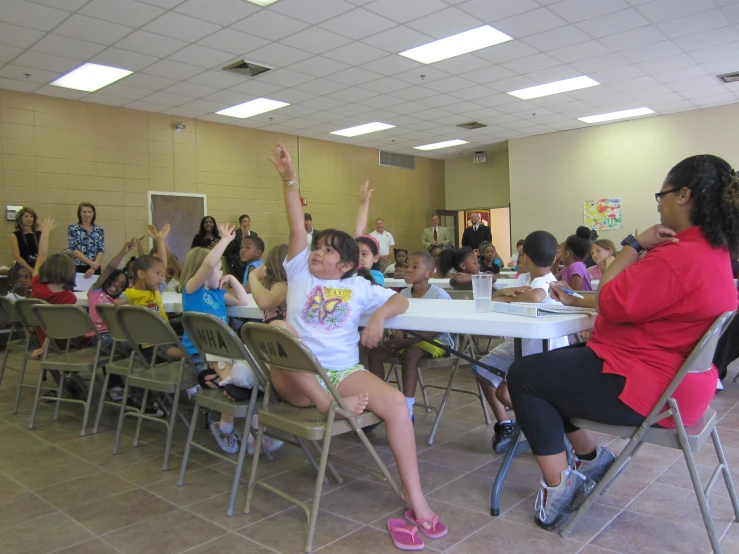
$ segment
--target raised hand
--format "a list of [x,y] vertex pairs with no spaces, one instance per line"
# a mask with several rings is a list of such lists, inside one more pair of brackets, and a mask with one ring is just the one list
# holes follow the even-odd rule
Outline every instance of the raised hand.
[[50,233],[57,226],[54,219],[50,216],[46,216],[40,223],[41,231],[43,232]]
[[162,240],[166,239],[171,230],[171,225],[167,222],[158,233],[158,238]]
[[235,226],[227,223],[219,224],[219,228],[221,237],[221,240],[223,240],[227,243],[231,242],[235,237]]
[[[152,239],[156,240],[159,233],[159,232],[158,228],[154,225],[150,224],[146,227],[148,227],[148,237],[152,238]],[[142,239],[144,238],[143,236]]]
[[265,279],[267,274],[267,270],[266,265],[262,264],[261,264],[253,270],[250,276],[250,278],[253,274],[255,278],[259,281],[261,281]]
[[295,176],[295,170],[290,155],[285,147],[282,143],[278,143],[272,148],[273,157],[268,157],[269,160],[278,172],[283,181],[292,180]]
[[369,188],[369,180],[366,180],[360,188],[357,196],[361,204],[369,203],[374,190]]
[[124,248],[127,252],[135,248],[136,248],[137,238],[136,236],[129,241],[125,243]]
[[236,287],[241,285],[236,278],[232,275],[224,275],[221,279],[219,284],[219,288],[223,289],[228,284],[232,289]]

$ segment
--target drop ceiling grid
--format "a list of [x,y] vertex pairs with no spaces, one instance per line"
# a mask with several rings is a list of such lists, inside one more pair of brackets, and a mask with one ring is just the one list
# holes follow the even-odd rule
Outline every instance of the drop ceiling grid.
[[[719,84],[714,74],[739,70],[739,0],[350,0],[280,0],[266,8],[240,0],[5,0],[0,15],[0,87],[246,126],[356,144],[364,143],[402,153],[416,153],[412,146],[456,138],[471,141],[468,145],[422,155],[447,157],[513,138],[581,127],[578,117],[646,105],[662,114],[739,101],[739,84]],[[396,54],[401,51],[487,23],[512,36],[514,41],[425,66]],[[92,94],[47,86],[59,75],[87,61],[127,68],[137,73]],[[602,83],[599,87],[524,102],[504,93],[508,91],[585,73]],[[290,108],[248,120],[231,120],[213,112],[262,96],[291,103]],[[250,80],[222,73],[221,66],[243,57],[278,69]],[[344,138],[328,134],[331,130],[378,120],[399,126],[395,129],[364,137]],[[477,119],[490,128],[467,132],[455,125]]]

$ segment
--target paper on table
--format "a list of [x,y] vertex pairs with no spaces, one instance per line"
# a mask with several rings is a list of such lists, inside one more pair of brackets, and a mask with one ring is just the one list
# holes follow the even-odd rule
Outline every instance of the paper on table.
[[84,292],[88,291],[97,280],[99,276],[95,275],[89,278],[86,278],[83,273],[77,273],[75,283],[75,290]]
[[521,302],[517,303],[506,303],[493,301],[492,306],[493,311],[531,317],[537,317],[563,315],[571,315],[582,314],[595,315],[596,311],[589,308],[582,308],[570,306],[547,304],[525,303]]

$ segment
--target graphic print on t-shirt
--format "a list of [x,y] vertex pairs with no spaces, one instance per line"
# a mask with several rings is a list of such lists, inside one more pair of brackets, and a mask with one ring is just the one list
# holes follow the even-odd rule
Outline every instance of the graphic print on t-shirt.
[[349,302],[352,296],[352,290],[348,289],[334,288],[317,286],[311,291],[301,314],[304,323],[308,326],[329,330],[341,326],[348,318],[351,312],[351,308]]

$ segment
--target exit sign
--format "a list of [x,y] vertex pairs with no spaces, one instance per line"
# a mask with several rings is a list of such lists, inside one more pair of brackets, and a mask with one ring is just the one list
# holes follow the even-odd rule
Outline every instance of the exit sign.
[[487,160],[485,152],[475,152],[474,154],[473,163],[486,163]]

